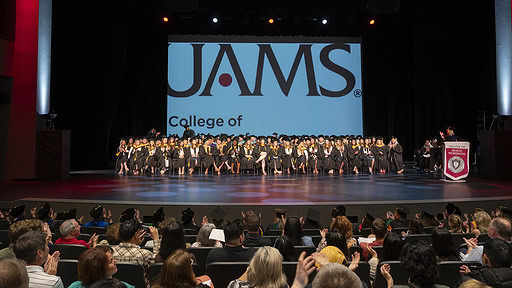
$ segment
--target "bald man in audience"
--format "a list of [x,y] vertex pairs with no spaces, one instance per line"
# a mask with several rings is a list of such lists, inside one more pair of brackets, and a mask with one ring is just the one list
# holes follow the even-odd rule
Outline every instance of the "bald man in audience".
[[[493,219],[490,223],[488,230],[488,236],[492,239],[498,238],[509,242],[512,240],[512,225],[510,221],[504,218],[498,217]],[[477,245],[477,238],[473,238],[469,240],[463,238],[467,245],[468,249],[466,254],[462,256],[463,261],[467,261],[478,262],[482,263],[483,246]]]

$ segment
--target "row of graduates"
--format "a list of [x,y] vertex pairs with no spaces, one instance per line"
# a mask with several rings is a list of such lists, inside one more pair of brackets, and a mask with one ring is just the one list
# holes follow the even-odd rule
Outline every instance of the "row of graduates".
[[357,174],[361,172],[375,173],[373,172],[386,173],[392,169],[399,173],[403,173],[402,147],[394,136],[386,146],[382,137],[330,137],[318,136],[290,137],[286,136],[272,137],[241,136],[237,137],[221,136],[215,137],[202,135],[194,138],[181,140],[177,137],[163,138],[157,140],[129,138],[128,141],[122,139],[117,150],[116,172],[121,175],[125,173],[137,174],[147,172],[164,174],[168,171],[177,169],[179,175],[187,173],[193,174],[197,167],[206,174],[213,168],[218,175],[223,168],[232,173],[248,170],[261,169],[263,176],[271,171],[276,174],[289,173],[295,170],[304,173],[310,172],[316,174],[324,171],[330,174],[348,172]]

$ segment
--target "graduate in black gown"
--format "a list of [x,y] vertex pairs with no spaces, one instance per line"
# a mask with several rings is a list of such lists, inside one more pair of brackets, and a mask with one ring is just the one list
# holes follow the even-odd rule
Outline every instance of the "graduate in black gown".
[[356,173],[354,174],[358,174],[361,169],[361,164],[360,152],[361,148],[355,138],[351,138],[351,145],[348,147],[347,156],[349,163],[349,167],[350,171]]
[[255,155],[253,146],[250,139],[247,139],[242,149],[241,148],[240,161],[240,169],[245,170],[247,170],[254,169],[255,161]]
[[300,142],[296,149],[297,153],[297,159],[296,161],[297,165],[297,169],[302,170],[302,173],[306,174],[306,167],[308,166],[309,158],[309,152],[304,142]]
[[194,171],[195,167],[200,166],[201,161],[200,152],[200,146],[197,139],[193,138],[195,139],[192,139],[188,149],[187,154],[189,172],[190,176]]
[[200,156],[202,164],[205,169],[205,174],[208,174],[208,170],[214,165],[214,158],[213,156],[214,152],[214,148],[211,146],[212,142],[212,138],[207,138],[204,144],[200,146]]
[[346,165],[346,149],[342,139],[336,139],[336,143],[335,145],[337,153],[336,164],[336,170],[337,168],[340,175],[343,174],[344,170],[343,169]]
[[389,169],[388,152],[387,146],[383,143],[383,138],[379,136],[377,138],[375,146],[373,147],[375,158],[375,166],[374,164],[375,171],[379,171],[379,173],[385,173],[390,170]]
[[282,173],[281,169],[282,167],[281,163],[284,151],[284,149],[278,143],[277,138],[273,138],[270,147],[269,152],[270,154],[269,159],[270,169],[274,169],[274,174],[280,174]]
[[216,156],[216,160],[217,164],[215,165],[216,167],[216,173],[220,175],[221,170],[224,165],[226,165],[228,171],[232,170],[231,169],[229,162],[229,158],[228,153],[229,146],[226,139],[218,139],[217,141]]
[[363,170],[368,170],[369,174],[373,174],[373,170],[375,161],[375,158],[373,146],[371,141],[372,141],[370,137],[368,137],[364,139],[364,143],[362,147],[362,151],[363,161],[362,160],[363,166]]
[[165,137],[161,139],[163,140],[159,146],[157,144],[157,153],[156,153],[159,157],[159,164],[158,164],[160,172],[162,175],[169,170],[172,170],[172,163],[173,165],[172,158],[174,146],[174,143],[168,143],[169,139]]
[[268,160],[269,154],[269,149],[265,141],[265,137],[260,137],[257,144],[254,149],[255,155],[256,161],[255,159],[255,164],[259,167],[261,167],[262,173],[263,175],[267,175],[266,170],[266,164]]
[[308,148],[310,156],[309,165],[314,173],[312,174],[317,174],[319,173],[319,169],[321,169],[321,160],[319,156],[320,156],[320,150],[316,141],[312,140],[311,146]]
[[116,154],[117,158],[116,165],[118,172],[119,170],[118,175],[123,175],[124,173],[128,174],[129,170],[127,165],[128,159],[128,150],[126,142],[123,138],[122,140],[121,138],[119,147],[117,148],[117,152]]
[[[229,159],[230,167],[230,168],[233,174],[234,173],[239,174],[240,166],[240,162],[241,148],[237,139],[233,139],[231,142],[229,149],[228,147],[227,155]],[[236,171],[235,173],[235,169],[236,167]]]
[[154,174],[155,172],[156,165],[157,163],[155,154],[156,152],[156,145],[154,140],[152,139],[151,139],[147,148],[147,156],[145,160],[145,168],[143,169],[148,170],[148,168],[151,172],[151,174]]
[[393,136],[391,139],[390,143],[388,145],[390,164],[391,168],[394,168],[399,174],[403,173],[404,168],[403,163],[403,158],[402,156],[403,150],[402,146],[398,143],[397,138]]
[[284,168],[289,175],[290,173],[290,169],[291,167],[294,171],[295,169],[293,162],[294,152],[295,154],[294,148],[291,144],[291,143],[287,138],[284,143],[282,163],[283,167],[283,170]]
[[323,149],[321,151],[323,165],[323,169],[328,170],[328,174],[332,174],[334,173],[334,169],[336,166],[336,160],[337,152],[335,148],[332,145],[331,141],[328,139],[325,140],[325,145],[323,145]]
[[434,172],[434,163],[431,151],[434,147],[431,145],[430,140],[426,140],[425,144],[423,146],[420,150],[420,154],[422,158],[422,163],[421,167],[423,168],[425,172]]
[[178,145],[174,148],[173,153],[172,160],[173,158],[173,166],[174,168],[178,168],[178,174],[180,175],[184,175],[185,173],[186,159],[186,148],[184,147],[185,141],[179,141]]
[[143,150],[144,146],[142,143],[141,144],[139,139],[136,139],[134,143],[134,152],[132,157],[134,158],[133,166],[132,170],[134,175],[136,175],[140,173],[142,173],[144,161],[144,152]]

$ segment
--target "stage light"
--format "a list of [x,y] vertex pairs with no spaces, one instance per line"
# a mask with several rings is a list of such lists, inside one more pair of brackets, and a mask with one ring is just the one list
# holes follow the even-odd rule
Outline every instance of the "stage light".
[[375,25],[375,20],[373,19],[372,18],[369,22],[369,24],[373,25],[374,23]]
[[325,25],[326,23],[327,25],[327,19],[324,19],[320,22]]
[[274,19],[272,18],[271,18],[267,21],[271,24],[274,23]]
[[170,21],[169,20],[168,17],[163,17],[163,21],[166,22]]
[[212,19],[213,23],[217,23],[218,22],[218,18],[215,17]]

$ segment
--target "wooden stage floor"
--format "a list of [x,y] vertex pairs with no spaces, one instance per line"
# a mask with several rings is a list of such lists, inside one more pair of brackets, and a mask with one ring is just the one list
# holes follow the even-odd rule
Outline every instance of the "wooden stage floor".
[[466,183],[448,183],[441,180],[438,175],[426,174],[414,171],[408,171],[404,174],[376,175],[274,175],[267,176],[255,175],[204,175],[180,176],[176,175],[154,176],[118,176],[112,171],[83,171],[73,173],[68,181],[57,182],[17,181],[0,183],[0,201],[25,201],[85,203],[160,205],[193,205],[197,206],[232,205],[291,205],[295,206],[314,205],[334,205],[343,204],[347,205],[394,204],[414,204],[448,202],[503,201],[504,205],[512,202],[512,180],[503,181],[470,177]]

